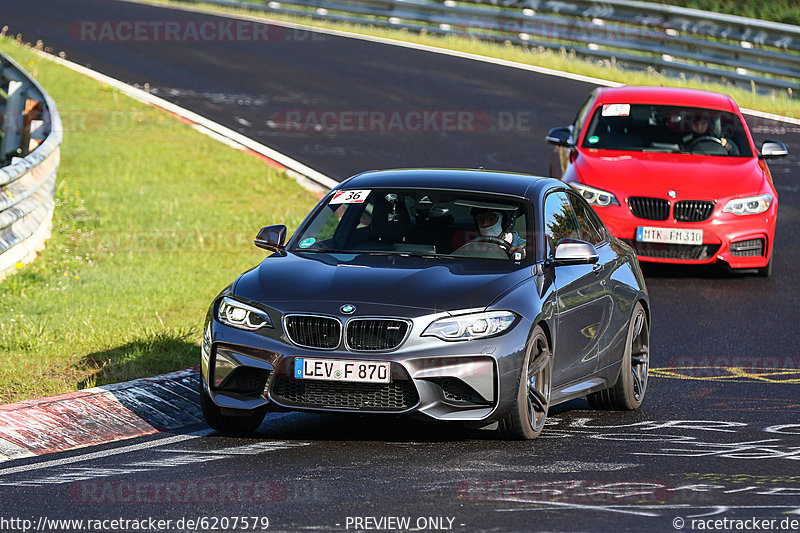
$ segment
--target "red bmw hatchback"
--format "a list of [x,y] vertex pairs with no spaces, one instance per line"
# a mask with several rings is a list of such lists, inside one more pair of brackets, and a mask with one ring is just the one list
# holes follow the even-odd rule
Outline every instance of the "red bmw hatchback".
[[758,151],[737,105],[729,96],[705,91],[662,87],[596,88],[579,109],[572,125],[550,130],[546,140],[556,146],[550,166],[550,175],[572,184],[593,207],[613,234],[633,246],[641,261],[692,264],[724,262],[733,269],[750,269],[763,276],[770,276],[778,200],[766,159],[788,155],[785,145],[777,141],[765,141]]

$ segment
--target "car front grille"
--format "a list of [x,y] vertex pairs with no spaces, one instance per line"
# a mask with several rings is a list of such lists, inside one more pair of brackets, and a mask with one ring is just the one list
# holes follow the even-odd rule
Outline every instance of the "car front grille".
[[674,207],[674,217],[676,221],[687,222],[700,222],[708,219],[713,212],[715,204],[709,201],[688,200],[677,202]]
[[347,323],[346,331],[347,335],[347,344],[350,349],[360,351],[385,351],[397,348],[404,340],[409,328],[408,322],[394,319],[354,319]]
[[361,383],[297,379],[287,376],[275,376],[272,386],[271,395],[278,403],[290,407],[299,407],[370,411],[405,411],[418,403],[418,394],[410,379],[395,380],[390,383]]
[[285,319],[285,324],[286,334],[293,343],[303,347],[323,349],[334,349],[339,346],[341,338],[341,323],[335,318],[311,315],[288,315]]
[[631,211],[636,217],[651,220],[667,220],[669,217],[670,205],[668,201],[660,198],[638,197],[629,197],[628,204]]
[[632,247],[638,256],[643,257],[666,259],[693,260],[699,261],[708,259],[714,255],[720,247],[716,244],[690,245],[651,243],[646,243],[625,239],[624,241]]
[[751,239],[749,240],[739,241],[731,244],[729,249],[731,254],[738,257],[756,257],[764,255],[764,239]]

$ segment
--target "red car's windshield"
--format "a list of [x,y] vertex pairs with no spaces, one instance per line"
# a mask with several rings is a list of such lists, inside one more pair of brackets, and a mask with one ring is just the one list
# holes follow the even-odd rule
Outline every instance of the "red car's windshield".
[[707,155],[753,157],[744,127],[738,116],[732,113],[718,110],[675,106],[618,103],[600,105],[595,111],[583,138],[582,147],[597,149],[679,153]]

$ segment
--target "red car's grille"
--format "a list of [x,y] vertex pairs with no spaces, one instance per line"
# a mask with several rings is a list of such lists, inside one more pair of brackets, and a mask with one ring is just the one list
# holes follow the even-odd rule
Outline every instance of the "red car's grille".
[[740,257],[755,257],[764,255],[764,239],[752,239],[750,240],[739,241],[731,244],[729,250],[732,255]]
[[660,198],[638,197],[629,197],[628,204],[631,211],[636,217],[651,220],[668,220],[670,209],[670,205],[668,201]]
[[648,258],[688,260],[694,260],[698,261],[705,260],[713,256],[719,248],[719,244],[688,245],[676,244],[646,243],[625,239],[626,243],[633,247],[638,256]]
[[675,204],[674,209],[674,217],[676,221],[687,222],[700,222],[708,219],[713,212],[715,206],[714,202],[706,201],[689,200],[687,201],[680,201]]
[[[628,204],[631,211],[636,217],[644,219],[661,221],[669,219],[670,214],[670,201],[661,198],[639,197],[632,197],[628,199]],[[675,203],[673,212],[674,220],[681,222],[701,222],[708,219],[712,214],[715,206],[714,202],[695,200],[683,200]]]

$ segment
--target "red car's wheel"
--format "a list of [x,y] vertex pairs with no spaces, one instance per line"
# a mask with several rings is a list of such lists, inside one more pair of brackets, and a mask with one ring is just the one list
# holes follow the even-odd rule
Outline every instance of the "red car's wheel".
[[769,261],[765,267],[758,268],[756,274],[757,276],[767,278],[771,276],[772,270],[773,258],[771,254]]

